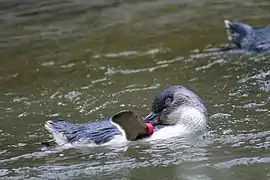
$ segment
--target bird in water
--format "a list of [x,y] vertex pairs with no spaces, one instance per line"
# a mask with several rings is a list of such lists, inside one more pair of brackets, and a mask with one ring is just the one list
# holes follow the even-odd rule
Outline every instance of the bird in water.
[[106,143],[120,136],[125,136],[128,141],[132,141],[155,135],[155,133],[166,127],[180,124],[194,132],[202,130],[206,125],[208,114],[205,104],[197,94],[191,90],[181,85],[177,85],[168,87],[155,97],[152,105],[151,112],[146,117],[142,118],[132,111],[122,111],[116,114],[109,120],[105,120],[80,124],[74,123],[64,120],[50,120],[45,123],[45,128],[53,135],[53,141],[44,143],[44,145],[49,145],[53,142],[60,146],[70,143],[70,144],[77,143],[93,143],[97,145]]
[[228,20],[225,20],[224,23],[225,23],[226,31],[228,36],[228,40],[232,42],[235,47],[236,45],[236,49],[241,49],[241,50],[257,52],[262,52],[269,51],[270,49],[270,25],[266,26],[257,27],[253,27],[247,24],[242,23],[232,22]]

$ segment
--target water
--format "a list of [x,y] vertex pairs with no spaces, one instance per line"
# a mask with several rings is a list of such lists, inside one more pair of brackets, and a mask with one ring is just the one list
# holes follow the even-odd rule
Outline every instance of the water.
[[[269,1],[241,0],[200,0],[194,1],[158,0],[140,1],[124,0],[120,1],[100,0],[91,1],[77,0],[46,0],[42,1],[32,0],[0,0],[0,7],[0,58],[0,103],[0,175],[1,179],[161,179],[216,179],[225,180],[270,179],[270,158],[268,149],[270,145],[269,103],[270,79],[269,54],[239,53],[213,53],[215,49],[228,43],[223,23],[224,19],[241,21],[254,25],[269,24]],[[195,90],[205,101],[211,115],[206,133],[195,137],[180,137],[154,142],[138,142],[118,148],[106,147],[94,147],[64,150],[56,153],[41,153],[41,142],[49,139],[49,134],[44,128],[45,121],[49,119],[66,119],[79,123],[109,118],[113,114],[123,109],[132,109],[144,116],[149,112],[154,95],[169,86],[181,83]]]

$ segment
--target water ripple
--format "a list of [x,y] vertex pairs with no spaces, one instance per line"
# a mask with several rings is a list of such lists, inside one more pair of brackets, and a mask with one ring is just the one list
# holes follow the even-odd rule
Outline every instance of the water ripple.
[[114,58],[125,57],[140,56],[153,55],[161,53],[165,53],[168,52],[168,49],[156,48],[143,52],[135,51],[126,51],[115,53],[107,53],[100,55],[94,55],[91,57],[95,59],[104,58]]
[[104,74],[108,75],[112,75],[120,73],[121,74],[132,74],[142,72],[152,72],[158,69],[160,69],[170,66],[167,64],[163,64],[161,65],[155,66],[150,68],[146,68],[134,69],[120,69],[112,68],[108,68],[107,72]]

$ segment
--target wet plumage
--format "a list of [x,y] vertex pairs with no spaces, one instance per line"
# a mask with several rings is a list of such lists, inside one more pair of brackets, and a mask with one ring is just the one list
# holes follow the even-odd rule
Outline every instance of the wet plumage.
[[[147,122],[152,123],[155,127],[155,131],[165,127],[181,123],[188,125],[195,130],[196,126],[199,129],[203,128],[206,122],[207,114],[207,110],[203,102],[198,95],[194,92],[188,89],[183,86],[177,85],[179,86],[172,86],[166,89],[156,96],[153,102],[152,109],[150,113],[143,119]],[[46,122],[45,126],[48,131],[52,134],[55,142],[59,145],[63,145],[67,143],[91,143],[100,144],[105,143],[113,139],[117,136],[122,135],[122,133],[110,120],[106,120],[94,122],[90,122],[82,124],[74,124],[71,122],[63,120],[51,120]]]
[[269,51],[270,49],[270,26],[254,27],[251,26],[247,24],[241,23],[231,22],[227,20],[224,21],[226,27],[228,38],[237,48],[249,51],[262,52]]

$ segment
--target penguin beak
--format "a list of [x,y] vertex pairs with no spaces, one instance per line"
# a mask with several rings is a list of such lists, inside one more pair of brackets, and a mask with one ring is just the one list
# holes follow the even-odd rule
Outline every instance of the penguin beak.
[[160,122],[159,123],[161,113],[156,113],[152,111],[153,112],[151,112],[145,117],[145,121],[148,123],[150,123],[155,126],[156,124],[157,126]]

